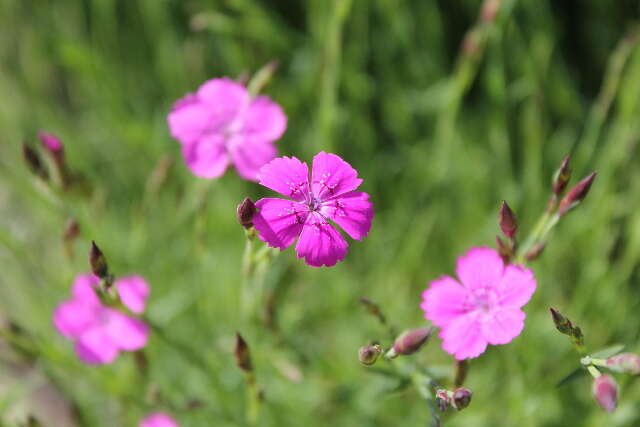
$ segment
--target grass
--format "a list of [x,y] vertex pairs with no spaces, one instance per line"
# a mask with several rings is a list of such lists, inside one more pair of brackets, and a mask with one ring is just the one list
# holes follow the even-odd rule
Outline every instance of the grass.
[[[456,257],[471,246],[493,245],[499,201],[506,199],[518,215],[522,229],[530,229],[544,208],[553,172],[565,154],[573,154],[574,181],[595,169],[599,175],[586,202],[559,224],[542,258],[532,264],[540,287],[527,307],[527,328],[512,344],[492,348],[471,363],[467,385],[475,393],[469,409],[445,417],[447,426],[634,426],[640,422],[638,383],[619,377],[622,388],[619,408],[610,416],[599,409],[590,397],[590,382],[586,376],[558,389],[555,384],[578,365],[578,357],[550,321],[548,306],[559,309],[582,327],[591,350],[622,342],[629,351],[639,351],[640,172],[638,166],[640,67],[636,3],[630,1],[607,5],[595,0],[557,5],[551,1],[503,0],[494,21],[478,20],[481,1],[445,2],[370,0],[250,1],[4,0],[0,6],[0,101],[0,313],[23,328],[35,355],[29,365],[47,377],[76,410],[79,426],[133,426],[149,410],[168,410],[186,426],[243,426],[246,402],[243,379],[233,360],[234,333],[241,330],[252,349],[258,382],[266,394],[259,425],[357,426],[426,425],[430,419],[428,408],[413,387],[396,391],[397,381],[358,365],[357,349],[371,339],[386,339],[385,332],[357,303],[362,295],[379,302],[392,322],[404,329],[424,325],[418,298],[430,279],[453,272]],[[289,249],[278,256],[265,285],[281,286],[276,333],[240,314],[244,234],[235,221],[235,206],[246,196],[257,198],[269,193],[230,172],[213,183],[194,178],[184,166],[177,143],[169,137],[165,117],[172,103],[208,78],[252,72],[275,58],[281,66],[264,91],[284,107],[290,124],[278,146],[281,153],[308,160],[321,149],[337,153],[356,167],[377,209],[372,231],[363,242],[350,242],[348,259],[333,268],[313,269],[302,264]],[[116,274],[139,273],[153,286],[147,315],[157,327],[146,350],[149,361],[147,376],[142,379],[130,354],[107,367],[87,367],[78,362],[70,345],[51,328],[51,312],[67,295],[73,276],[88,269],[85,254],[92,239],[99,243]],[[70,166],[85,175],[88,193],[51,193],[32,177],[22,163],[20,142],[33,141],[40,128],[62,137]],[[451,369],[451,359],[434,340],[414,358],[434,368]],[[61,236],[68,218],[76,218],[81,231],[72,256],[66,256]],[[10,427],[9,411],[16,393],[0,397],[1,421]],[[166,179],[150,183],[155,170],[169,164]]]

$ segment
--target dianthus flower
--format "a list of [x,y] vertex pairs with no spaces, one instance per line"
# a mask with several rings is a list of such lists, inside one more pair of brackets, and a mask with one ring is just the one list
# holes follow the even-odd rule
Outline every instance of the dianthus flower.
[[304,258],[307,264],[314,267],[335,265],[337,261],[343,260],[347,252],[347,242],[341,234],[328,220],[332,221],[343,229],[352,238],[360,240],[368,234],[374,213],[372,204],[367,193],[355,191],[363,181],[357,177],[357,171],[337,155],[321,152],[313,158],[312,173],[310,178],[307,164],[294,157],[282,157],[274,159],[260,170],[258,183],[292,199],[268,198],[259,199],[255,204],[259,211],[253,218],[253,222],[260,238],[270,246],[283,250],[289,246],[298,238],[296,248],[297,258]]
[[[90,364],[107,364],[115,360],[121,350],[132,351],[139,350],[146,345],[149,332],[148,326],[141,320],[125,314],[114,308],[106,306],[101,302],[95,290],[100,282],[99,278],[92,274],[85,274],[76,276],[72,289],[72,298],[59,304],[54,313],[53,319],[55,327],[61,334],[75,343],[75,349],[78,356],[83,362]],[[123,305],[132,312],[140,315],[144,310],[149,291],[149,285],[139,276],[128,276],[117,280],[114,285]]]
[[138,427],[179,427],[179,424],[171,417],[167,414],[158,412],[147,415],[140,423]]
[[256,181],[260,168],[275,157],[277,152],[273,142],[281,137],[286,128],[287,119],[280,106],[265,96],[252,97],[244,86],[228,78],[218,78],[207,81],[194,93],[187,95],[175,103],[167,118],[171,135],[181,143],[183,155],[188,167],[195,175],[205,178],[216,178],[222,175],[231,162],[235,167],[239,175],[246,179]]
[[443,349],[460,360],[476,357],[483,353],[488,345],[506,344],[520,334],[524,326],[525,313],[521,309],[530,299],[536,288],[536,282],[532,271],[516,265],[505,265],[496,250],[484,247],[478,247],[470,250],[458,259],[456,273],[460,282],[446,275],[429,283],[429,287],[423,293],[421,307],[425,313],[425,317],[441,328],[440,336],[443,340]]

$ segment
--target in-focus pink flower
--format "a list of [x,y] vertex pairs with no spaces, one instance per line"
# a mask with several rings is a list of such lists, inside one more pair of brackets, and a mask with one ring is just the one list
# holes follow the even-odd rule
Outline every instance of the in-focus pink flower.
[[207,81],[194,93],[187,95],[175,103],[168,117],[168,122],[171,135],[181,143],[183,155],[188,166],[195,175],[205,178],[215,178],[221,176],[231,163],[235,166],[239,175],[245,179],[257,181],[257,176],[261,167],[276,156],[277,150],[273,142],[281,137],[286,128],[287,119],[280,106],[265,96],[252,97],[244,86],[228,78],[218,78]]
[[447,276],[443,276],[429,283],[429,287],[423,293],[421,307],[425,313],[425,317],[441,328],[440,336],[443,340],[443,349],[460,360],[477,357],[485,351],[487,344],[495,345],[507,343],[520,334],[524,326],[525,313],[521,309],[530,299],[536,288],[536,282],[532,271],[519,266],[511,265],[504,266],[502,259],[495,250],[485,247],[478,247],[470,250],[458,259],[456,271],[459,281]]
[[139,427],[179,427],[179,424],[171,417],[167,414],[158,412],[152,413],[147,416],[140,422]]
[[270,246],[283,250],[289,246],[298,238],[296,249],[298,258],[304,258],[307,264],[314,267],[335,265],[337,261],[343,260],[347,252],[347,242],[341,234],[328,220],[332,221],[343,229],[352,238],[360,240],[368,234],[374,213],[372,204],[367,193],[355,191],[363,181],[357,177],[357,171],[337,155],[322,152],[314,156],[311,177],[307,165],[294,157],[282,157],[274,159],[260,170],[259,183],[291,199],[269,198],[258,200],[255,205],[260,210],[253,218],[253,222],[260,238]]
[[[142,320],[129,316],[114,308],[103,305],[95,291],[100,282],[99,278],[92,274],[85,274],[76,276],[72,289],[72,298],[59,304],[54,313],[53,318],[54,325],[61,334],[75,343],[75,350],[81,360],[89,364],[105,364],[113,362],[121,350],[132,351],[141,349],[146,345],[149,333],[149,328]],[[138,314],[143,312],[149,292],[149,285],[139,276],[129,276],[117,280],[114,285],[119,294],[122,304],[132,312]]]

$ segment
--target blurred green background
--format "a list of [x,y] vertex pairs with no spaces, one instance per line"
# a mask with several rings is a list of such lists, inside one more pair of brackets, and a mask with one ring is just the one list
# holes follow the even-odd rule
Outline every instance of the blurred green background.
[[[640,137],[640,57],[637,1],[565,0],[413,0],[216,0],[0,0],[0,309],[5,327],[9,320],[23,330],[18,336],[32,352],[28,356],[5,342],[0,347],[0,425],[20,425],[21,413],[34,413],[45,426],[135,426],[143,415],[154,410],[168,411],[184,426],[244,426],[245,386],[233,359],[234,331],[241,331],[252,348],[258,381],[266,393],[259,426],[416,426],[430,423],[429,408],[413,388],[398,388],[398,380],[360,366],[356,349],[371,339],[386,339],[386,332],[358,304],[363,295],[380,302],[390,321],[402,329],[426,325],[418,305],[427,282],[442,274],[453,274],[456,257],[472,246],[494,245],[498,204],[506,199],[518,215],[522,231],[530,229],[547,202],[552,174],[566,153],[573,155],[574,182],[594,169],[599,175],[586,202],[559,224],[542,258],[531,264],[539,281],[522,334],[510,344],[491,348],[471,364],[466,386],[475,392],[469,409],[445,416],[445,426],[640,426],[640,384],[618,375],[622,389],[619,407],[611,416],[600,410],[590,396],[591,381],[586,376],[558,389],[554,385],[577,366],[579,358],[566,338],[555,331],[547,310],[553,305],[581,326],[591,351],[617,342],[639,352],[640,167],[637,144]],[[240,180],[233,170],[213,183],[192,176],[182,161],[178,143],[169,137],[165,118],[173,102],[211,77],[251,74],[272,59],[281,63],[264,92],[282,105],[290,121],[278,150],[308,161],[321,149],[337,153],[357,168],[377,209],[371,234],[363,242],[351,242],[346,260],[332,268],[313,269],[304,265],[290,248],[280,255],[266,276],[265,287],[276,290],[276,319],[270,329],[240,313],[244,233],[235,220],[235,207],[246,195],[257,198],[270,193],[258,185]],[[92,367],[79,363],[70,344],[53,330],[50,314],[68,294],[74,275],[88,270],[86,255],[92,238],[102,247],[115,274],[140,273],[153,287],[147,315],[163,331],[153,334],[147,349],[149,375],[141,377],[131,354],[123,354],[112,366]],[[22,160],[21,141],[34,143],[39,129],[57,134],[64,140],[69,166],[84,177],[84,191],[52,192],[30,174]],[[435,339],[414,358],[431,367],[450,368],[452,360]],[[61,239],[68,219],[77,219],[81,234],[68,251]],[[72,425],[45,414],[54,407],[65,412]]]

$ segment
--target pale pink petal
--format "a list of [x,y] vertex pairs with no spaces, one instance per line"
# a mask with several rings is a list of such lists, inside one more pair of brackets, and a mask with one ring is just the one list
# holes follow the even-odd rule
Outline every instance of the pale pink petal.
[[508,307],[519,308],[523,306],[528,302],[535,291],[536,287],[536,281],[531,270],[519,266],[509,265],[505,268],[503,278],[497,287],[499,298],[499,305],[502,307]]
[[[277,150],[274,144],[269,142],[255,142],[245,141],[239,144],[231,150],[231,159],[238,173],[242,178],[254,181],[258,181],[258,176],[261,168],[270,161],[277,155]],[[244,135],[237,135],[233,138],[244,138]]]
[[300,234],[306,221],[309,212],[307,207],[300,203],[288,200],[275,198],[264,198],[257,201],[255,205],[258,209],[258,213],[254,215],[253,220],[254,226],[258,233],[259,238],[272,247],[278,248],[282,250],[291,245]]
[[302,162],[294,157],[280,157],[274,159],[262,167],[259,173],[259,182],[260,184],[294,200],[299,201],[306,200],[310,197],[309,180],[309,176],[307,164]]
[[117,356],[119,352],[118,348],[100,325],[96,325],[83,333],[76,342],[75,346],[76,352],[82,361],[89,364],[107,364],[113,362]]
[[208,178],[216,178],[222,175],[225,171],[229,164],[229,158],[225,146],[224,136],[216,134],[208,134],[196,142],[187,145],[183,145],[182,150],[185,161],[192,173],[199,177]]
[[287,118],[280,106],[272,101],[266,96],[259,96],[252,101],[244,116],[244,125],[240,133],[245,137],[247,141],[255,143],[266,142],[271,142],[280,138],[286,129],[287,123]]
[[190,94],[175,103],[167,118],[171,136],[183,144],[190,144],[198,141],[201,137],[207,133],[211,133],[222,132],[223,128],[228,122],[230,118],[216,118],[215,113],[208,104],[200,102],[196,95]]
[[495,250],[485,247],[477,247],[470,250],[464,255],[458,258],[456,273],[462,284],[469,289],[496,287],[502,278],[503,270],[503,262],[499,255]]
[[113,343],[120,349],[131,351],[139,350],[145,346],[147,342],[149,333],[149,328],[142,320],[128,316],[114,309],[106,308],[104,315],[104,322],[103,327],[105,332]]
[[333,221],[341,227],[348,235],[357,240],[360,240],[367,235],[370,230],[374,213],[372,204],[367,193],[354,191],[323,202],[320,213]]
[[482,334],[489,344],[495,345],[508,343],[520,334],[524,327],[525,313],[518,309],[498,309],[484,315],[482,325]]
[[323,201],[346,193],[354,190],[362,183],[362,179],[357,178],[357,171],[337,155],[323,152],[319,152],[313,159],[312,174],[312,180],[311,184],[313,193],[317,198]]
[[81,301],[87,304],[100,305],[100,302],[95,290],[100,284],[100,279],[92,273],[77,275],[72,286],[72,293],[73,299]]
[[347,243],[340,233],[327,222],[322,216],[314,212],[309,215],[301,233],[296,247],[297,257],[302,258],[304,257],[307,264],[314,267],[327,266],[333,266],[339,261],[343,260],[347,252]]
[[54,325],[59,332],[67,338],[72,339],[78,337],[95,323],[96,319],[96,313],[99,308],[93,304],[87,304],[82,300],[74,299],[60,303],[54,312],[53,319]]
[[207,104],[215,117],[223,118],[230,122],[248,107],[251,99],[249,94],[245,87],[231,79],[227,78],[216,78],[207,81],[201,85],[197,92],[198,99],[202,102]]
[[460,360],[477,357],[484,352],[487,346],[487,340],[482,336],[481,326],[477,319],[477,313],[471,313],[465,315],[459,316],[446,327],[441,330],[440,336],[443,340],[442,346],[445,351],[454,355],[456,359]]
[[455,280],[448,276],[443,276],[430,282],[428,288],[423,292],[422,297],[423,300],[420,306],[425,313],[425,318],[432,321],[434,325],[441,327],[445,327],[458,317],[464,315],[468,310],[467,301],[469,297],[469,292]]
[[118,292],[121,301],[128,309],[137,314],[142,314],[145,308],[146,302],[150,292],[149,286],[142,276],[134,275],[120,278],[114,284]]
[[180,427],[175,420],[167,414],[163,413],[152,413],[147,416],[143,419],[139,425],[139,427]]

